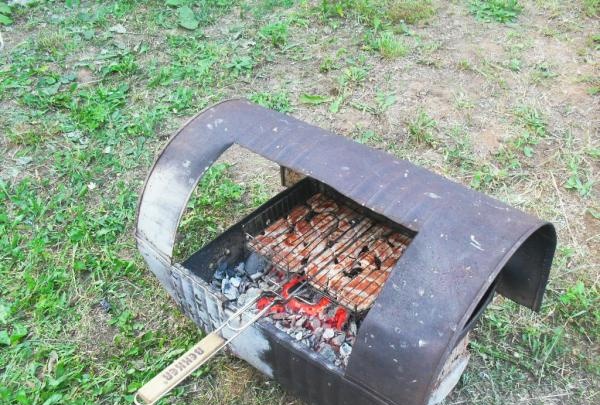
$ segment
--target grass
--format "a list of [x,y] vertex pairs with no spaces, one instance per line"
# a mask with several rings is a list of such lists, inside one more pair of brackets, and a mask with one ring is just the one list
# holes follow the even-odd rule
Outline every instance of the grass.
[[255,103],[274,110],[284,113],[288,113],[292,111],[291,101],[288,94],[284,92],[260,92],[251,94],[248,98]]
[[538,110],[536,108],[524,105],[516,107],[514,113],[517,119],[517,122],[531,130],[540,136],[546,136],[548,131],[547,127],[548,125],[542,113]]
[[368,71],[364,68],[359,66],[350,66],[342,71],[342,72],[338,79],[339,84],[343,87],[353,86],[365,81],[368,75]]
[[435,141],[435,136],[434,131],[437,127],[437,122],[424,111],[419,111],[415,117],[408,122],[408,132],[411,140],[419,144],[427,144],[432,145]]
[[393,28],[404,23],[415,24],[426,21],[433,17],[436,11],[431,0],[321,0],[321,10],[324,15],[330,17],[334,16],[339,17],[351,16],[366,24],[376,28],[382,25]]
[[549,79],[554,79],[557,75],[553,70],[552,67],[545,63],[542,63],[535,66],[531,76],[534,83],[540,83]]
[[260,29],[259,33],[261,37],[271,43],[275,47],[280,47],[284,46],[287,42],[288,38],[288,24],[281,22],[266,25]]
[[585,13],[590,17],[596,17],[600,15],[600,0],[584,0],[584,5]]
[[[231,219],[227,217],[230,212],[241,210],[240,203],[246,190],[242,186],[234,182],[229,175],[231,166],[225,163],[220,163],[211,167],[203,178],[187,206],[188,213],[181,223],[180,228],[181,239],[177,245],[175,256],[180,260],[187,258],[192,253],[215,237],[223,229],[223,224],[231,223]],[[205,229],[205,231],[200,239],[194,230]]]
[[12,9],[7,3],[3,2],[1,3],[0,4],[0,24],[3,25],[11,25],[13,21],[11,20]]
[[470,4],[470,9],[471,13],[481,20],[489,22],[492,21],[496,21],[501,23],[514,22],[523,9],[518,0],[473,0]]
[[379,52],[382,57],[388,59],[392,59],[403,56],[407,54],[408,50],[405,44],[394,33],[389,31],[380,32],[378,36],[371,41],[373,49]]
[[576,191],[583,197],[587,197],[591,194],[595,181],[589,173],[585,173],[581,166],[581,160],[576,156],[571,156],[567,165],[569,169],[570,175],[564,185],[565,188]]
[[430,19],[435,13],[435,8],[434,8],[431,0],[396,0],[388,3],[388,14],[391,20],[396,23],[403,21],[410,24],[413,24]]
[[[179,0],[159,1],[109,0],[101,2],[32,2],[28,6],[0,3],[0,24],[4,46],[0,58],[0,174],[0,404],[131,403],[134,391],[203,335],[174,305],[138,255],[132,236],[138,195],[152,162],[170,134],[198,110],[223,99],[244,96],[268,108],[290,114],[373,147],[391,152],[557,224],[559,247],[542,310],[536,315],[498,296],[473,334],[471,364],[447,403],[499,405],[509,403],[592,405],[598,403],[600,358],[593,349],[600,337],[599,290],[597,278],[599,217],[597,160],[600,156],[596,112],[598,80],[593,73],[600,42],[593,16],[598,14],[597,1],[582,0],[579,9],[531,1],[441,2],[384,0],[332,0],[315,3],[284,0]],[[201,182],[183,219],[175,254],[182,259],[271,196],[277,185],[277,170],[270,174],[254,157],[245,157],[216,163]],[[298,400],[242,362],[223,355],[201,369],[165,402],[255,405],[281,403],[300,405]],[[532,18],[517,17],[532,10],[549,26],[543,31]],[[481,24],[470,12],[482,19],[512,24]]]

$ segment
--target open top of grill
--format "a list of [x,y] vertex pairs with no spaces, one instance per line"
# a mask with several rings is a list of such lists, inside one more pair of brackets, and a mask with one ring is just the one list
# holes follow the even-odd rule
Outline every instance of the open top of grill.
[[[214,330],[229,312],[227,298],[210,285],[217,271],[234,268],[257,252],[268,258],[271,265],[290,280],[281,294],[289,293],[293,283],[307,285],[360,318],[347,367],[335,367],[268,322],[260,322],[239,336],[232,344],[231,350],[311,403],[356,405],[379,404],[432,404],[440,401],[457,381],[468,360],[465,336],[496,291],[533,310],[540,307],[556,243],[554,226],[407,162],[286,116],[239,100],[222,103],[199,114],[177,133],[161,153],[148,177],[140,200],[136,233],[139,248],[150,268],[188,316],[206,330]],[[178,224],[193,188],[212,163],[234,143],[307,177],[281,193],[180,264],[171,261]],[[226,328],[219,331],[225,336],[234,333]]]
[[[320,192],[313,195],[304,202],[296,203],[287,214],[282,216],[255,235],[248,233],[250,239],[249,248],[269,258],[276,267],[287,272],[305,275],[311,285],[354,312],[363,312],[371,307],[384,284],[390,272],[412,239],[405,234],[363,213],[364,209],[353,209],[350,205]],[[281,211],[280,205],[290,206],[290,195],[276,205],[269,207],[264,215],[271,217],[274,212]],[[257,219],[243,227],[250,232],[257,230]]]

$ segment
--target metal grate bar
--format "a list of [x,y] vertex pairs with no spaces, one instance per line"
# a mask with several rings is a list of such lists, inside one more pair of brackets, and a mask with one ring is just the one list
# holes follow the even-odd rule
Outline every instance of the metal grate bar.
[[[284,272],[304,274],[308,282],[329,298],[354,312],[361,312],[370,308],[389,275],[391,270],[410,242],[410,238],[393,230],[387,225],[377,222],[349,207],[321,194],[315,194],[304,203],[300,202],[293,206],[285,206],[287,214],[268,226],[256,237],[247,234],[249,248],[267,257],[276,268]],[[283,204],[278,204],[273,210],[268,212],[269,217],[284,208]]]

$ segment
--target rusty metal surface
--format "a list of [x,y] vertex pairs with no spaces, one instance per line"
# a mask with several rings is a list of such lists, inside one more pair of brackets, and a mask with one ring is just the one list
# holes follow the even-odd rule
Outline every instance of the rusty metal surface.
[[462,336],[463,330],[480,301],[495,281],[501,294],[533,309],[540,306],[555,248],[556,236],[552,225],[414,165],[292,118],[251,104],[241,99],[222,103],[200,113],[173,136],[158,158],[148,178],[139,203],[136,237],[140,251],[163,285],[173,294],[170,266],[177,227],[191,192],[207,168],[234,142],[279,164],[323,182],[353,200],[417,233],[410,246],[399,260],[374,305],[362,325],[344,377],[387,399],[390,403],[418,405],[426,404],[444,364]]
[[280,166],[280,172],[281,182],[282,186],[286,187],[290,187],[294,185],[300,181],[305,178],[305,176],[286,167]]
[[[246,361],[267,376],[274,378],[287,390],[294,393],[308,405],[390,405],[390,402],[346,379],[340,369],[329,363],[324,362],[320,355],[289,336],[267,321],[259,321],[243,333],[238,339],[233,341],[230,349],[238,357]],[[230,318],[233,311],[222,304],[228,299],[219,291],[215,291],[204,278],[211,279],[205,274],[200,274],[207,268],[206,264],[223,257],[223,251],[231,251],[230,257],[238,257],[232,250],[241,245],[239,238],[244,238],[240,226],[256,214],[252,214],[247,218],[230,228],[193,255],[181,265],[176,264],[171,267],[177,301],[186,315],[207,332],[211,332]],[[439,402],[455,384],[468,360],[468,352],[463,350],[466,345],[466,338],[449,358],[436,382],[429,405]],[[222,336],[228,338],[229,334]]]
[[[267,376],[274,378],[287,390],[294,393],[307,404],[316,405],[389,405],[386,401],[345,378],[338,368],[324,362],[320,355],[275,327],[272,323],[264,320],[253,325],[231,344],[231,351]],[[230,251],[241,244],[239,239],[244,237],[239,225],[249,219],[246,218],[223,233],[189,258],[184,264],[171,266],[172,277],[176,300],[187,317],[191,319],[206,331],[211,332],[228,319],[234,311],[223,304],[228,299],[219,292],[210,287],[210,283],[204,280],[205,274],[198,276],[198,272],[207,268],[206,264],[214,261],[223,256],[223,251]],[[240,253],[231,252],[228,256],[237,257]],[[229,334],[222,336],[228,338]]]

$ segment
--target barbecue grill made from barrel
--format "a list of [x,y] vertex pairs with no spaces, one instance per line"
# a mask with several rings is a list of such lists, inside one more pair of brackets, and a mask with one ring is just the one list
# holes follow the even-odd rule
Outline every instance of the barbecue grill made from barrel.
[[[225,101],[198,114],[173,136],[156,161],[148,177],[139,202],[136,235],[138,247],[151,270],[189,318],[206,331],[214,331],[235,312],[221,292],[210,285],[220,262],[232,266],[244,260],[253,252],[263,254],[273,266],[288,274],[303,274],[305,282],[361,320],[347,365],[342,368],[293,339],[266,319],[257,321],[230,343],[230,350],[310,404],[332,405],[399,404],[421,405],[439,403],[456,383],[468,363],[467,334],[496,292],[536,311],[540,307],[556,245],[554,226],[414,165],[287,116],[240,100]],[[234,143],[281,165],[284,173],[297,175],[296,182],[181,263],[174,263],[172,257],[178,225],[192,192],[207,169]],[[315,226],[288,240],[290,248],[284,251],[277,226],[296,217]],[[352,255],[343,236],[353,231],[354,249]],[[219,329],[224,338],[234,335],[235,330]],[[311,214],[311,204],[319,199],[321,207]],[[336,210],[325,216],[327,203],[335,205]]]

